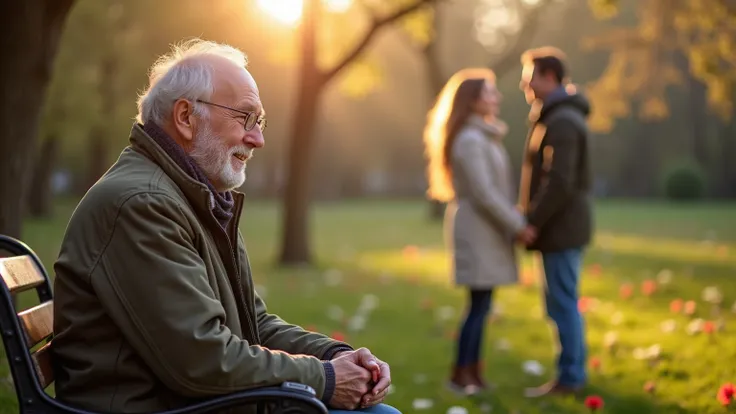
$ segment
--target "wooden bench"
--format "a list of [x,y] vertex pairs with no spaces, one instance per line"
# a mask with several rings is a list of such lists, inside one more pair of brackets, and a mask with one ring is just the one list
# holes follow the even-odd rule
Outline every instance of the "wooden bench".
[[[92,413],[62,404],[44,391],[54,382],[54,373],[50,349],[53,333],[53,297],[50,279],[43,265],[34,252],[23,242],[0,234],[0,280],[2,287],[0,294],[0,327],[6,355],[18,399],[20,413],[88,414]],[[287,382],[278,386],[264,387],[222,396],[179,409],[165,412],[160,414],[199,414],[244,406],[254,406],[259,414],[294,414],[299,413],[328,414],[325,405],[316,398],[314,390],[310,387],[299,383]],[[17,313],[13,301],[15,295],[33,289],[37,292],[40,304]]]

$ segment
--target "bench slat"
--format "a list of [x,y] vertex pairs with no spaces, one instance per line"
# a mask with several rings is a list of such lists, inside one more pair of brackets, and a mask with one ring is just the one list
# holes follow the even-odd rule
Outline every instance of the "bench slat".
[[30,256],[26,255],[24,256],[18,256],[7,258],[0,258],[0,274],[9,288],[11,294],[15,294],[27,290],[34,288],[40,285],[45,281],[44,277],[35,264]]
[[33,347],[52,334],[53,330],[53,301],[48,301],[39,305],[19,313],[18,316],[22,323],[26,338],[26,342],[29,348]]
[[49,343],[37,350],[32,356],[34,365],[40,382],[43,389],[47,388],[50,384],[54,382],[54,376],[52,362],[52,355]]

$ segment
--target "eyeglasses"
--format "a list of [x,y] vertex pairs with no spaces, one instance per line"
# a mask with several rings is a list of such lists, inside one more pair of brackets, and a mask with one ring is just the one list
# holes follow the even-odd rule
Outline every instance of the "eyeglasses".
[[245,131],[250,131],[257,124],[262,132],[266,129],[267,123],[265,117],[257,115],[255,112],[247,112],[243,111],[223,105],[210,102],[199,99],[195,100],[197,102],[230,110],[245,116],[244,127]]

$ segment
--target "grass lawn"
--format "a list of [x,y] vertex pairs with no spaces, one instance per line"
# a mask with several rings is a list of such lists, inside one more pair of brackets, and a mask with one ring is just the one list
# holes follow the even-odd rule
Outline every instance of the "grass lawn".
[[[497,291],[495,315],[487,327],[484,352],[487,377],[498,384],[496,392],[468,400],[456,397],[443,388],[454,353],[453,337],[463,313],[464,291],[453,287],[447,275],[447,257],[443,249],[441,224],[429,222],[424,203],[404,201],[323,203],[315,208],[312,225],[317,269],[276,269],[272,264],[277,251],[279,207],[268,203],[247,203],[243,215],[243,229],[259,290],[265,297],[270,310],[293,322],[329,334],[341,334],[355,346],[365,346],[391,364],[394,389],[387,401],[406,413],[417,411],[416,403],[432,404],[423,412],[444,414],[451,406],[464,406],[471,412],[516,413],[589,413],[581,399],[557,398],[525,400],[522,388],[541,384],[553,375],[554,343],[549,324],[545,320],[536,263],[530,255],[522,254],[524,283]],[[590,381],[585,394],[601,396],[605,402],[604,413],[725,413],[715,396],[722,383],[736,381],[736,283],[736,204],[677,206],[610,201],[597,206],[597,237],[586,258],[582,289],[591,364]],[[60,203],[54,220],[28,222],[25,238],[50,270],[72,205]],[[17,412],[14,391],[6,384],[0,387],[0,413]],[[669,309],[672,300],[694,301],[695,309],[691,315]],[[524,371],[524,361],[538,361],[545,370],[539,377]],[[715,286],[722,297],[719,305],[706,301],[719,298],[706,288]],[[621,285],[632,287],[631,296],[621,297]],[[1,361],[0,376],[8,377],[7,362]],[[657,387],[652,394],[643,389],[649,380]],[[655,289],[650,295],[643,294],[644,287]],[[365,305],[378,298],[375,308]]]

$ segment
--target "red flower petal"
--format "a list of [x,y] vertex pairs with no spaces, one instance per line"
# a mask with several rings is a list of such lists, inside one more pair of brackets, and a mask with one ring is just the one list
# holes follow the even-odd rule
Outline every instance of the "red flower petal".
[[622,299],[626,299],[632,295],[633,291],[633,287],[629,284],[622,284],[620,288],[620,292],[619,292]]
[[652,280],[645,280],[642,284],[642,291],[645,295],[649,296],[653,294],[656,291],[657,287],[656,282]]
[[717,398],[721,404],[725,406],[730,405],[734,396],[736,393],[736,387],[731,383],[726,383],[721,386],[717,394]]
[[594,411],[600,409],[604,406],[604,402],[603,400],[600,396],[595,395],[586,397],[585,402],[586,407]]

